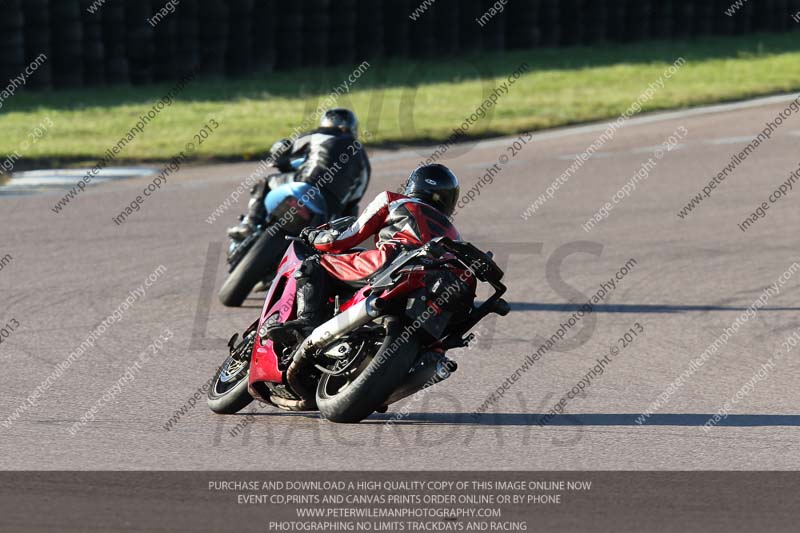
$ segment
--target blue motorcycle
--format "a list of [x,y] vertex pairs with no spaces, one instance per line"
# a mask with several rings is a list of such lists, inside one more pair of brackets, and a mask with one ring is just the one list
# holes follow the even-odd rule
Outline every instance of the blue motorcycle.
[[[306,183],[294,182],[294,173],[270,175],[269,182],[270,190],[264,200],[267,215],[265,224],[257,227],[248,237],[241,241],[231,241],[228,252],[229,275],[219,293],[220,300],[225,306],[236,307],[241,305],[256,285],[260,283],[267,283],[274,278],[279,263],[288,247],[287,236],[298,236],[304,228],[319,226],[329,221],[332,215],[320,190]],[[297,167],[302,164],[302,160],[294,161],[292,166]]]

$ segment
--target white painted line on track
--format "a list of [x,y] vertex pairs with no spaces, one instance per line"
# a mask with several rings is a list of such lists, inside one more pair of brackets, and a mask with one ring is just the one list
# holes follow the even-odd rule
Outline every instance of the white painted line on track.
[[[607,152],[595,152],[592,154],[592,158],[603,159],[611,158],[618,154]],[[567,161],[573,161],[579,158],[579,154],[567,154],[558,156],[557,155],[557,159]]]
[[[628,153],[636,154],[649,153],[653,153],[660,149],[666,152],[663,145],[656,145],[633,149],[627,152]],[[686,143],[681,143],[675,145],[670,148],[669,152],[671,152],[686,149],[689,145]]]
[[729,137],[718,138],[714,139],[709,139],[702,142],[709,144],[716,145],[735,144],[748,143],[754,139],[758,134],[749,136]]
[[[77,182],[84,178],[91,169],[83,168],[75,169],[61,169],[18,172],[13,173],[10,180],[3,186],[4,190],[11,191],[17,190],[24,191],[34,190],[38,188],[47,189],[69,189],[76,186]],[[137,178],[154,175],[158,172],[156,168],[146,167],[113,167],[99,170],[88,185],[92,186],[114,180]]]

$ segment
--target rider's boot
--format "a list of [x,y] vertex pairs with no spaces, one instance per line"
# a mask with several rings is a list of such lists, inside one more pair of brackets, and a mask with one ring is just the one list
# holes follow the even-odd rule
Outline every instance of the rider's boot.
[[248,205],[248,215],[240,217],[239,225],[229,228],[227,231],[228,236],[233,240],[241,242],[251,235],[255,231],[256,227],[265,223],[266,215],[266,209],[264,205],[264,200],[269,190],[268,183],[266,178],[262,178],[251,190],[252,196]]
[[267,332],[268,337],[281,344],[291,345],[309,336],[313,330],[326,321],[327,287],[327,276],[323,268],[319,263],[319,256],[314,256],[305,260],[295,275],[297,282],[297,318],[283,323],[274,324],[268,327]]
[[243,241],[253,233],[257,224],[253,223],[249,216],[244,216],[240,216],[240,223],[236,226],[227,229],[227,234],[231,239],[239,242]]

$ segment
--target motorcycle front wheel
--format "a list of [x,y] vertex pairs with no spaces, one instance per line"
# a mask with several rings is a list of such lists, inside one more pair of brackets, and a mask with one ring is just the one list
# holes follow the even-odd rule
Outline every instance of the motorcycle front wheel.
[[235,414],[252,402],[253,398],[248,391],[249,371],[251,356],[255,339],[254,331],[240,342],[217,371],[212,384],[208,391],[207,404],[212,411],[218,414]]
[[368,354],[361,364],[351,372],[340,375],[323,374],[318,383],[316,395],[317,405],[321,415],[330,421],[342,423],[357,423],[382,407],[384,402],[406,377],[418,354],[418,343],[412,331],[403,335],[404,329],[402,320],[396,317],[389,317],[384,321],[386,334],[382,342],[372,354]]

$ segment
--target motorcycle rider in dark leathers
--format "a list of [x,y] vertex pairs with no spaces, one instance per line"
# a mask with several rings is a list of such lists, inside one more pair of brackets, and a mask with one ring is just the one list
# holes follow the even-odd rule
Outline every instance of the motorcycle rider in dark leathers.
[[[362,215],[342,232],[327,228],[305,229],[301,235],[315,250],[325,253],[308,256],[295,274],[297,282],[297,319],[268,327],[268,336],[281,344],[290,344],[295,331],[305,337],[327,318],[326,308],[331,290],[344,287],[356,288],[364,286],[370,278],[393,260],[400,252],[418,248],[437,237],[445,236],[460,241],[460,235],[448,218],[453,213],[459,194],[459,185],[456,177],[446,166],[434,164],[417,168],[409,177],[403,194],[386,191],[379,194],[367,207]],[[351,253],[345,253],[374,234],[376,249]]]
[[[358,140],[358,120],[352,111],[341,108],[334,108],[325,112],[321,118],[319,128],[300,136],[294,141],[283,139],[275,143],[270,152],[273,163],[282,175],[263,178],[252,188],[248,214],[242,217],[240,224],[228,230],[228,234],[233,240],[241,241],[251,234],[256,226],[265,224],[267,215],[264,200],[272,187],[291,181],[304,182],[318,188],[326,201],[330,218],[358,214],[358,205],[366,190],[370,179],[371,168],[366,152]],[[296,173],[292,169],[291,160],[305,157],[305,161]]]

